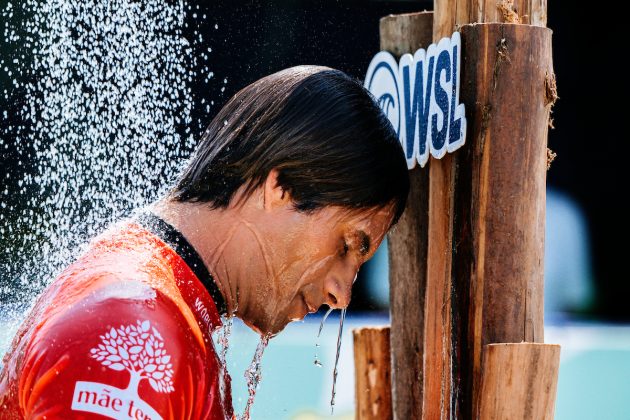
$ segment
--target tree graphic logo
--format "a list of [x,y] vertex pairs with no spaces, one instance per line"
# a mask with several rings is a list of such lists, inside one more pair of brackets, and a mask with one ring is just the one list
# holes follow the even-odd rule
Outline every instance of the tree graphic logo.
[[138,320],[136,325],[132,324],[111,329],[104,335],[100,336],[101,342],[98,346],[91,349],[91,356],[105,366],[116,371],[127,370],[131,376],[130,382],[126,389],[133,392],[137,395],[137,389],[141,379],[147,379],[154,390],[163,393],[169,393],[174,391],[172,376],[173,372],[171,358],[164,348],[164,340],[157,330],[150,325],[150,321],[146,320],[142,322]]
[[162,418],[156,410],[139,396],[138,389],[140,382],[146,378],[153,390],[159,393],[170,393],[174,391],[173,376],[174,372],[171,357],[166,351],[164,340],[155,327],[147,320],[137,320],[135,324],[122,325],[118,328],[112,328],[100,337],[100,343],[90,350],[90,356],[104,366],[119,372],[125,370],[130,373],[130,380],[125,388],[119,388],[105,383],[88,381],[76,381],[71,408],[76,411],[90,412],[114,419],[129,418],[161,420]]

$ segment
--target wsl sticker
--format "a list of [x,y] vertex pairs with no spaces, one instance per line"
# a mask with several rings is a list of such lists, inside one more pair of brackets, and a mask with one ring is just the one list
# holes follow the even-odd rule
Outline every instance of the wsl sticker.
[[116,419],[124,418],[141,419],[163,419],[160,415],[147,403],[138,396],[138,386],[142,380],[147,380],[154,391],[162,393],[169,393],[174,391],[172,378],[173,374],[173,367],[170,356],[166,352],[163,339],[157,330],[151,326],[149,321],[137,321],[137,325],[132,324],[118,328],[113,328],[102,336],[99,344],[91,350],[91,356],[105,366],[117,372],[127,371],[130,377],[127,387],[122,389],[104,383],[80,381],[76,382],[72,402],[72,409],[97,414]]
[[369,65],[364,85],[374,96],[396,131],[406,156],[408,168],[412,169],[417,162],[424,168],[430,154],[435,158],[440,159],[448,152],[454,152],[465,143],[466,129],[465,106],[459,103],[461,50],[461,38],[459,33],[455,31],[450,38],[443,38],[436,44],[431,44],[426,50],[422,49],[417,50],[414,55],[408,54],[403,55],[398,63],[390,53],[383,51],[376,54]]

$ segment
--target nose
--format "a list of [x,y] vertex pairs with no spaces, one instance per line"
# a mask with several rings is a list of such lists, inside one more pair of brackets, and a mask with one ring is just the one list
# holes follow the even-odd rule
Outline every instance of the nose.
[[346,279],[341,280],[338,276],[331,276],[326,280],[325,287],[326,300],[325,302],[330,308],[339,309],[345,308],[349,305],[351,298],[351,292],[354,275],[350,280]]

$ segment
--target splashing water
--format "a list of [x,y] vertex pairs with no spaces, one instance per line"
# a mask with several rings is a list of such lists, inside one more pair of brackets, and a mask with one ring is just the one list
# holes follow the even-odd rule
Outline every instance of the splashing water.
[[330,313],[334,310],[333,308],[329,308],[328,310],[323,317],[321,321],[319,329],[317,334],[317,338],[315,346],[316,348],[315,352],[314,365],[318,367],[322,367],[323,366],[320,360],[319,361],[318,353],[317,353],[320,346],[319,342],[322,330],[325,322]]
[[[233,321],[233,314],[221,316],[222,325],[219,329],[215,330],[216,338],[215,340],[220,349],[218,353],[219,363],[220,364],[219,368],[221,372],[221,379],[219,383],[221,395],[225,395],[229,392],[230,394],[232,389],[228,386],[231,382],[228,370],[227,359],[227,354],[229,346],[229,339],[232,333]],[[227,411],[228,407],[223,408]]]
[[0,151],[15,149],[18,168],[6,173],[4,191],[0,191],[0,231],[4,255],[0,255],[0,272],[5,286],[0,285],[0,301],[21,303],[21,311],[78,252],[78,247],[112,222],[153,201],[162,194],[195,144],[191,128],[191,111],[194,106],[190,86],[197,75],[197,60],[191,49],[202,39],[187,40],[183,34],[188,6],[184,0],[165,2],[157,0],[25,0],[17,3],[8,2],[0,14],[0,23],[7,51],[13,50],[11,68],[0,64],[0,69],[13,83],[12,90],[2,92],[7,105],[0,118],[6,120],[11,111],[13,124],[0,123]]
[[250,413],[259,384],[262,378],[261,366],[261,362],[264,351],[268,345],[271,335],[263,335],[257,347],[251,363],[248,369],[246,370],[245,375],[249,395],[244,412],[242,416],[237,416],[238,420],[250,420]]
[[231,335],[232,331],[233,323],[233,315],[227,315],[229,316],[222,315],[221,318],[222,323],[222,327],[217,330],[217,334],[216,343],[220,346],[219,359],[220,363],[225,367],[227,366],[227,353],[229,345],[229,339]]
[[343,308],[341,310],[339,328],[335,361],[333,373],[333,379],[331,399],[330,406],[331,404],[331,415],[333,414],[334,410],[336,391],[336,384],[338,372],[338,365],[341,347],[343,327],[347,309]]

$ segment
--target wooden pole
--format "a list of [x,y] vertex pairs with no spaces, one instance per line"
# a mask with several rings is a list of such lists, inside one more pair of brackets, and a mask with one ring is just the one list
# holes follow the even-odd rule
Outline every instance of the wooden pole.
[[474,418],[486,420],[521,419],[553,420],[554,416],[555,401],[560,353],[560,346],[551,344],[521,343],[517,344],[491,344],[485,346],[481,374],[481,390],[476,406],[477,413]]
[[[390,265],[390,304],[393,413],[396,419],[416,419],[421,411],[423,380],[424,332],[422,327],[424,323],[424,305],[426,281],[426,270],[428,223],[428,171],[417,167],[410,171],[410,191],[406,210],[393,232],[389,234],[388,241]],[[381,50],[389,51],[398,58],[405,53],[412,53],[421,48],[426,48],[432,41],[432,12],[427,12],[416,13],[384,17],[380,21]]]
[[[392,398],[394,419],[472,418],[479,415],[484,394],[480,393],[483,346],[493,342],[543,341],[542,273],[544,248],[545,163],[549,96],[541,93],[553,77],[548,29],[528,31],[525,26],[499,25],[499,29],[463,29],[463,65],[461,101],[466,105],[468,120],[467,145],[440,160],[431,159],[427,169],[412,169],[409,205],[395,232],[390,235]],[[546,0],[434,0],[434,21],[429,14],[391,16],[381,19],[381,48],[399,56],[430,44],[427,28],[431,27],[434,43],[466,24],[474,22],[497,22],[520,23],[544,27],[546,23]],[[545,399],[544,395],[530,394]]]
[[390,330],[389,326],[379,328],[363,328],[353,330],[354,344],[355,378],[356,420],[387,420],[392,419],[391,389]]
[[473,375],[472,389],[473,401],[478,391],[484,345],[493,343],[543,342],[543,285],[546,153],[549,110],[544,81],[553,73],[551,61],[551,30],[540,27],[506,24],[465,25],[461,28],[462,47],[466,52],[462,68],[462,97],[466,101],[468,121],[472,122],[469,146],[460,153],[455,215],[460,222],[455,226],[455,237],[460,246],[456,251],[454,281],[460,285],[470,281],[470,298],[468,315],[467,348]]
[[[502,98],[511,105],[495,104],[490,120],[471,116],[470,112],[479,106],[477,98],[462,91],[461,100],[465,104],[469,122],[466,145],[455,153],[440,160],[431,159],[429,165],[429,236],[424,325],[425,339],[423,418],[472,418],[473,383],[478,383],[482,343],[499,342],[542,341],[542,279],[545,188],[544,183],[546,167],[541,167],[538,152],[540,145],[546,145],[547,120],[536,115],[530,124],[527,103],[538,99],[526,96],[545,81],[528,78],[518,85],[506,78],[510,73],[501,73],[501,68],[488,68],[484,62],[477,62],[490,79],[499,71],[503,91],[511,90],[511,96]],[[546,0],[502,0],[434,0],[433,42],[449,36],[463,25],[474,22],[517,22],[542,26],[546,25]],[[508,148],[512,165],[493,160],[500,149],[497,142]],[[509,127],[524,126],[516,134],[500,127],[509,121]],[[462,44],[464,59],[468,56],[472,43]],[[484,287],[486,292],[497,290],[492,299],[484,298]],[[518,207],[526,202],[532,203],[525,212]],[[550,70],[547,56],[540,68]],[[472,178],[471,168],[484,169]],[[521,266],[516,260],[525,255],[527,260]],[[466,84],[470,75],[462,73],[462,83]],[[522,323],[507,321],[503,324],[503,319],[521,319]],[[496,189],[504,183],[510,183],[512,187]],[[480,151],[475,157],[471,156],[472,151]],[[533,262],[528,272],[525,265]],[[467,58],[471,67],[475,62]]]

